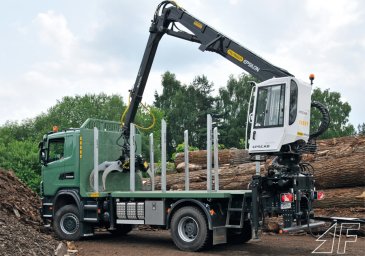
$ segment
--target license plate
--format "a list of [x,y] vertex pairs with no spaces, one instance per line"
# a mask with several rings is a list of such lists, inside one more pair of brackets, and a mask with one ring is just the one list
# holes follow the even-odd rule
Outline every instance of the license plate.
[[291,202],[282,202],[281,205],[281,209],[291,209]]

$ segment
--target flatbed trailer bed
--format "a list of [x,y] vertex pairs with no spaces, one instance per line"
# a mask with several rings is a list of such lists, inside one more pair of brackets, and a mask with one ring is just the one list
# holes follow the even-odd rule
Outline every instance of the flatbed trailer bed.
[[[205,190],[193,190],[189,191],[168,191],[164,192],[158,191],[137,191],[133,192],[125,191],[114,191],[109,193],[107,192],[100,192],[98,197],[106,197],[110,196],[114,198],[140,198],[149,199],[149,198],[153,199],[174,198],[178,198],[182,199],[186,198],[205,199],[210,199],[229,198],[233,195],[249,195],[253,192],[250,190],[224,190],[215,192],[209,192]],[[90,193],[89,196],[94,198],[95,194],[94,193]]]

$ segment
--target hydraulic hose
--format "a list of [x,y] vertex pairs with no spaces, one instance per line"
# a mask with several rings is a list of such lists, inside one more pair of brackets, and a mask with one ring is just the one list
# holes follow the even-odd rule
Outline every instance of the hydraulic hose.
[[[145,110],[149,112],[149,113],[152,118],[152,124],[147,127],[143,127],[139,125],[135,124],[136,127],[142,130],[148,130],[152,129],[155,125],[156,121],[156,117],[155,116],[152,112],[150,108],[149,108],[144,104],[141,101],[140,105],[141,104]],[[128,98],[128,103],[127,107],[124,111],[121,118],[121,127],[125,126],[124,125],[124,119],[126,114],[130,107],[130,95]]]
[[309,139],[309,140],[314,139],[318,137],[322,134],[328,129],[330,122],[330,115],[328,110],[323,104],[319,102],[314,101],[311,103],[311,107],[314,108],[318,109],[322,116],[321,122],[319,127],[317,131],[310,134]]

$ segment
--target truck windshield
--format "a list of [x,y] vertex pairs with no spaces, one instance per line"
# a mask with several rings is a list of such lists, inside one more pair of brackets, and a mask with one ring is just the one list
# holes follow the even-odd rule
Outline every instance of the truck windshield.
[[53,139],[49,140],[48,155],[47,163],[62,159],[64,156],[64,138],[56,138],[58,139]]
[[272,85],[258,88],[258,93],[256,109],[255,118],[255,122],[254,127],[257,128],[276,127],[283,126],[284,112],[284,102],[285,88],[285,84],[280,84],[278,85]]

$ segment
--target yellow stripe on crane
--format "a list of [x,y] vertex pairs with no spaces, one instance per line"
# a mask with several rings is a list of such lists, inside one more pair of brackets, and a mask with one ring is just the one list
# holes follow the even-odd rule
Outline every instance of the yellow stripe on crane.
[[235,59],[241,62],[243,62],[244,59],[245,58],[231,49],[228,49],[227,54],[234,58]]

